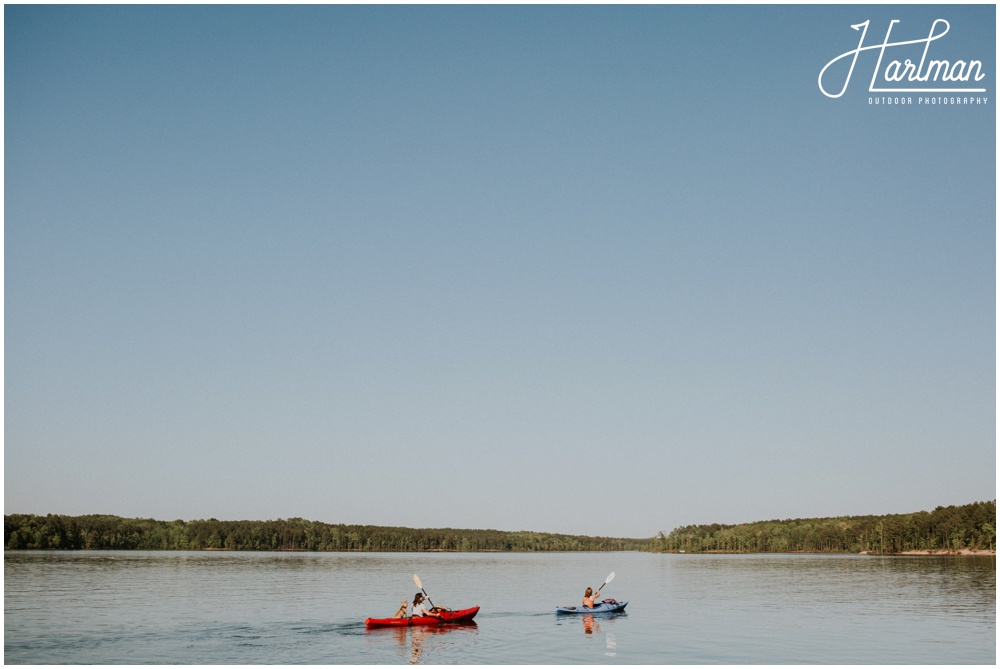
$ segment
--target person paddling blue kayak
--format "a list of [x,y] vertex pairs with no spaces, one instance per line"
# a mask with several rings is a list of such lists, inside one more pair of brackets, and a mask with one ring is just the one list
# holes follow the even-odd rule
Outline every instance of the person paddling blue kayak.
[[601,589],[613,580],[616,575],[612,571],[602,584],[597,590],[595,594],[590,587],[586,588],[583,599],[583,606],[586,608],[594,608],[594,600],[601,595]]
[[595,601],[600,595],[603,588],[614,579],[615,574],[613,571],[596,591],[589,587],[586,588],[581,606],[556,607],[556,613],[585,613],[614,612],[623,610],[628,602],[618,602],[612,599],[606,599],[599,603]]

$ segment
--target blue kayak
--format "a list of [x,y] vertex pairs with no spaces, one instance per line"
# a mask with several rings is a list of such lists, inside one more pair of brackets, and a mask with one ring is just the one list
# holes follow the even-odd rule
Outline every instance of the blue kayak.
[[587,608],[582,606],[556,607],[556,614],[585,614],[604,613],[619,612],[624,610],[628,602],[618,602],[614,600],[605,600],[591,608]]

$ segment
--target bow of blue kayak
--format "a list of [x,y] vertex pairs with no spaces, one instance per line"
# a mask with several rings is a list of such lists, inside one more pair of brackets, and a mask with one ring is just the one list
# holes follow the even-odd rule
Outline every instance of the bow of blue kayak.
[[602,602],[596,605],[592,608],[587,608],[580,606],[556,607],[556,614],[584,614],[605,613],[618,612],[623,611],[628,602]]

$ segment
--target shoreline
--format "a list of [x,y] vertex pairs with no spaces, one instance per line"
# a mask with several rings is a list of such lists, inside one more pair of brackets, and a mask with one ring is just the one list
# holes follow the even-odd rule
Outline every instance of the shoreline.
[[749,552],[710,550],[703,551],[663,550],[651,551],[654,553],[669,554],[706,555],[710,554],[717,555],[847,555],[890,556],[965,557],[996,557],[996,549],[922,549],[901,552],[885,553],[880,553],[876,551],[863,551],[856,553],[845,551],[791,551],[769,552]]
[[[996,556],[996,549],[961,549],[957,550],[945,549],[934,549],[932,550],[912,550],[894,554],[894,555],[915,556],[970,556],[974,557],[983,556]],[[872,555],[878,553],[868,553]]]

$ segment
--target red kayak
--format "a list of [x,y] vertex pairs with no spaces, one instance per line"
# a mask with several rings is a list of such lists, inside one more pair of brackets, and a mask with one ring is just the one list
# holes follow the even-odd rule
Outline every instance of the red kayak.
[[421,616],[402,618],[369,618],[365,620],[366,627],[408,626],[417,625],[436,625],[446,623],[460,623],[472,621],[481,607],[476,606],[471,608],[460,610],[445,610],[439,611],[442,617]]

